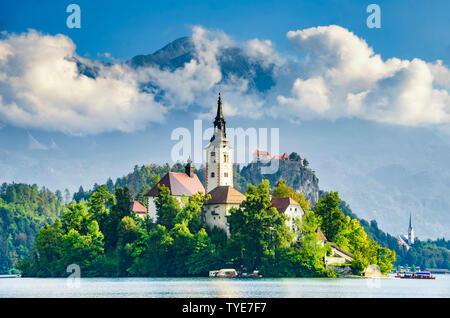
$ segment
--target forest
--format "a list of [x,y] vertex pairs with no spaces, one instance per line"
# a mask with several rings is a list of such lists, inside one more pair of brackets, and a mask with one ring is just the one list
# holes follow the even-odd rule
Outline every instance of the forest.
[[[89,213],[89,202],[100,186],[95,184],[93,189],[85,191],[81,186],[72,196],[66,188],[63,195],[60,191],[52,192],[45,188],[38,189],[37,185],[11,184],[4,183],[0,189],[0,273],[8,274],[17,272],[18,261],[32,255],[37,233],[45,225],[55,226],[56,220],[65,212],[76,209]],[[395,268],[401,265],[414,265],[423,268],[443,268],[450,269],[450,256],[449,251],[450,241],[443,239],[422,241],[419,237],[410,249],[398,246],[396,237],[382,231],[378,226],[375,220],[369,222],[356,216],[345,202],[341,199],[338,207],[351,221],[356,219],[368,235],[369,239],[373,240],[380,246],[394,251],[396,255]],[[116,190],[122,191],[126,188],[127,197],[123,205],[124,211],[119,213],[117,218],[127,216],[133,219],[128,221],[141,230],[148,227],[128,215],[127,199],[135,199],[146,205],[144,194],[168,171],[184,172],[184,168],[181,164],[167,165],[157,165],[135,166],[133,172],[114,181],[108,179],[104,186],[109,194],[114,194],[115,203],[121,196],[117,196]],[[101,265],[109,269],[114,264],[113,257],[119,258],[117,253],[111,253],[111,247],[103,246],[103,252],[108,254],[107,262]],[[223,253],[223,240],[213,241],[222,236],[216,231],[204,230],[210,239],[220,248],[220,253]],[[246,182],[236,166],[234,177],[240,191],[244,192],[247,188],[240,186]],[[105,204],[105,211],[112,211],[113,205],[110,201],[111,206]],[[107,235],[99,227],[105,245]],[[202,170],[195,171],[202,178]],[[98,220],[96,225],[106,227]],[[329,194],[320,192],[321,198]],[[270,185],[270,190],[274,189],[274,185]],[[117,207],[111,215],[117,212]],[[133,244],[127,243],[128,248]],[[224,260],[223,256],[217,258]],[[297,195],[296,200],[301,200]]]
[[[206,228],[202,221],[202,207],[208,197],[201,193],[185,198],[185,203],[182,207],[178,200],[171,196],[168,188],[160,186],[156,201],[158,221],[136,217],[129,209],[132,197],[128,188],[116,188],[114,194],[110,193],[106,185],[99,186],[87,201],[73,202],[66,207],[66,212],[52,224],[47,225],[39,231],[30,257],[19,262],[18,267],[24,276],[55,277],[66,276],[66,266],[73,264],[80,266],[83,276],[123,277],[130,276],[162,277],[206,276],[211,269],[227,267],[257,269],[266,277],[336,277],[336,272],[325,267],[324,256],[332,251],[328,244],[322,245],[316,230],[321,228],[326,237],[354,255],[354,260],[351,266],[355,274],[360,274],[369,264],[377,264],[384,274],[392,269],[395,258],[395,253],[371,240],[357,220],[344,215],[339,208],[340,200],[336,192],[328,193],[311,209],[308,201],[281,180],[272,191],[266,179],[258,186],[248,185],[244,200],[239,208],[232,209],[229,219],[231,235],[229,239],[223,230]],[[270,203],[270,194],[281,197],[290,196],[299,202],[306,213],[304,217],[296,220],[299,231],[292,232],[285,222],[285,215],[279,213]]]

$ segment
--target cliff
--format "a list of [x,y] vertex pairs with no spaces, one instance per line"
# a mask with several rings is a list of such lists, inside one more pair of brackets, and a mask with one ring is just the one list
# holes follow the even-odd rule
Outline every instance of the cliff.
[[307,164],[306,167],[302,161],[286,160],[278,160],[279,164],[278,170],[272,174],[261,174],[261,168],[268,165],[260,162],[253,162],[243,168],[240,172],[240,177],[239,184],[236,188],[240,187],[245,188],[245,184],[249,183],[256,185],[260,183],[263,178],[269,180],[272,187],[280,180],[286,180],[288,185],[295,189],[295,190],[304,194],[307,200],[310,200],[313,206],[319,199],[319,186],[318,184],[319,180]]

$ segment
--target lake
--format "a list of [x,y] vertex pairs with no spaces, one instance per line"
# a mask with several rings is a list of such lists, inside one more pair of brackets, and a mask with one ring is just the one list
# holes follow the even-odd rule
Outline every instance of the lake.
[[139,298],[206,298],[210,297],[243,298],[286,298],[319,297],[323,298],[336,297],[385,297],[389,298],[432,297],[450,297],[450,275],[436,275],[436,280],[380,279],[369,279],[349,278],[335,279],[313,278],[289,278],[284,279],[274,278],[247,279],[223,278],[80,278],[78,287],[75,281],[63,278],[6,278],[0,279],[0,298],[10,298],[20,297],[27,298],[44,297],[93,298],[97,297],[106,298],[124,298],[128,297]]

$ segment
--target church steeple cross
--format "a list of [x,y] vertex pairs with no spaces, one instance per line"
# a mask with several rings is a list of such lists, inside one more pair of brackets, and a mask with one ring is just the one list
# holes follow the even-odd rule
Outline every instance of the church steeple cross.
[[224,136],[226,137],[226,127],[225,129],[226,122],[223,115],[222,105],[222,101],[220,92],[219,91],[217,114],[214,121],[214,128],[216,128],[222,131]]

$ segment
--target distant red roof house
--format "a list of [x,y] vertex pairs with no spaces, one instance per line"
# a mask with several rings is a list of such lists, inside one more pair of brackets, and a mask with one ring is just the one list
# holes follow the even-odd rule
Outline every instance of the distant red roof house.
[[147,192],[146,196],[156,196],[158,193],[158,184],[166,186],[170,191],[171,195],[176,196],[186,195],[187,196],[191,196],[199,192],[205,193],[204,187],[195,173],[191,176],[185,173],[173,172],[169,172],[149,191]]
[[241,202],[245,200],[245,195],[241,193],[237,190],[231,186],[220,186],[215,188],[208,193],[212,196],[211,197],[205,204],[240,204]]
[[325,237],[323,233],[320,229],[319,227],[318,227],[315,232],[319,235],[319,239],[322,241],[327,242],[327,238]]
[[295,205],[299,205],[299,203],[289,197],[279,198],[274,197],[271,200],[272,207],[275,207],[278,211],[280,214],[285,212],[288,207],[292,204]]
[[134,200],[132,204],[131,205],[130,209],[132,212],[141,213],[147,213],[147,208],[137,201]]
[[260,161],[269,161],[271,158],[271,156],[269,152],[260,150],[256,150],[253,154],[253,161],[257,162]]
[[280,156],[281,155],[274,156],[273,159],[278,160],[289,160],[290,158],[288,154],[286,153],[284,153],[284,154]]
[[258,150],[257,150],[252,154],[255,155],[270,155],[270,153],[266,151]]

